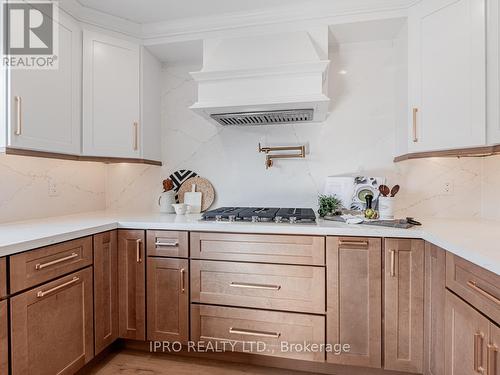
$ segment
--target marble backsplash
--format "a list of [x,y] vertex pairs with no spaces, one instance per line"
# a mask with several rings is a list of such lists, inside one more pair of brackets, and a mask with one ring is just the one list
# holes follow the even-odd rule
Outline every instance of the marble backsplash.
[[[483,159],[475,158],[452,159],[435,158],[393,163],[397,117],[395,108],[399,99],[397,76],[394,72],[399,68],[393,42],[372,42],[341,45],[330,58],[332,62],[330,77],[331,114],[326,122],[317,124],[264,126],[258,127],[225,127],[212,125],[187,108],[196,100],[196,86],[188,72],[199,70],[199,66],[182,64],[164,67],[163,76],[162,143],[164,164],[162,168],[139,165],[109,165],[107,169],[106,196],[108,208],[119,210],[158,210],[157,197],[161,190],[161,180],[177,169],[190,169],[213,182],[217,196],[215,206],[249,205],[286,206],[316,206],[318,194],[322,192],[326,175],[350,174],[386,176],[390,185],[398,183],[402,188],[397,197],[397,216],[480,217],[482,208],[481,191],[483,172]],[[307,159],[278,160],[270,170],[265,170],[264,155],[257,152],[258,142],[268,146],[307,144]],[[449,181],[452,186],[451,192],[445,192],[444,186]]]
[[[0,223],[62,215],[105,209],[105,178],[106,165],[99,163],[67,161],[6,155],[0,155]],[[57,194],[49,194],[49,184],[56,184]]]

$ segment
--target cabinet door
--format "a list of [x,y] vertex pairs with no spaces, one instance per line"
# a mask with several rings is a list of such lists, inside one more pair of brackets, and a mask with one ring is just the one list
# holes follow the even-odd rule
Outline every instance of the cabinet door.
[[95,351],[97,355],[104,349],[115,341],[118,337],[119,330],[118,313],[118,262],[117,231],[111,231],[109,232],[101,233],[94,236],[94,320],[95,342]]
[[81,59],[82,33],[77,22],[63,12],[59,12],[59,43],[58,68],[49,70],[10,70],[10,93],[9,140],[8,145],[12,147],[58,153],[79,154],[81,145]]
[[384,348],[385,368],[391,370],[422,373],[423,363],[423,333],[424,307],[424,244],[423,240],[399,239],[385,239],[385,274],[384,331],[385,343]]
[[118,157],[139,157],[141,140],[139,139],[140,71],[140,59],[139,46],[134,43],[89,31],[84,31],[83,36],[83,151],[84,155]]
[[8,368],[9,355],[8,342],[8,319],[7,300],[0,301],[0,375],[6,375],[9,373]]
[[339,355],[327,353],[327,361],[332,363],[381,368],[381,328],[382,324],[381,313],[382,267],[381,238],[346,238],[328,237],[326,254],[327,264],[327,342],[331,344],[347,344],[351,346],[350,352]]
[[487,375],[500,375],[500,327],[499,327],[492,323],[490,323],[490,334],[488,346],[487,361]]
[[119,230],[118,235],[118,252],[119,302],[119,332],[121,338],[145,340],[145,286],[146,282],[145,273],[145,251],[144,247],[145,237],[145,232],[142,230]]
[[12,374],[35,374],[39,375],[68,374],[73,374],[93,357],[93,320],[92,267],[82,270],[35,288],[16,296],[11,299],[11,328]]
[[498,0],[487,0],[487,87],[487,118],[488,128],[487,135],[489,144],[500,144],[500,55],[500,8]]
[[147,325],[148,329],[147,340],[172,341],[179,341],[187,345],[189,325],[188,321],[189,289],[188,261],[184,259],[163,258],[149,257],[147,267],[147,306],[148,310]]
[[424,375],[444,375],[444,319],[446,276],[446,255],[445,251],[429,243],[425,243],[425,291],[424,340]]
[[486,77],[485,0],[425,0],[410,9],[409,20],[409,148],[410,152],[479,146],[486,144]]
[[465,302],[447,290],[446,295],[445,320],[445,366],[447,375],[458,375],[485,374],[486,364],[486,343],[488,339],[489,321]]

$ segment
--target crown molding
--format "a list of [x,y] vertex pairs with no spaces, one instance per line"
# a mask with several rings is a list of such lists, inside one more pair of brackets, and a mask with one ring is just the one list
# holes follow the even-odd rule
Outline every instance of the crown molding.
[[236,12],[204,17],[194,17],[154,23],[141,24],[84,6],[77,0],[62,0],[59,4],[60,8],[82,23],[141,40],[144,45],[150,45],[180,42],[220,37],[237,33],[244,35],[250,33],[260,32],[264,33],[277,30],[285,31],[350,22],[399,17],[406,17],[408,8],[422,0],[359,0],[354,5],[352,0],[339,0],[329,3],[308,4],[307,7],[297,5],[283,6],[246,12]]

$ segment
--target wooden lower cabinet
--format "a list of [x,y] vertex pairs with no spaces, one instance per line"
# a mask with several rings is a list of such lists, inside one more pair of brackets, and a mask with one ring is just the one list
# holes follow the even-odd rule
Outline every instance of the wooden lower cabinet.
[[462,300],[450,292],[446,290],[445,327],[445,367],[447,375],[467,375],[478,374],[497,375],[493,372],[487,373],[486,370],[488,356],[487,345],[489,338],[490,321]]
[[9,359],[8,336],[8,304],[7,300],[0,301],[0,375],[7,375],[9,372],[8,363],[9,365]]
[[92,268],[89,267],[30,290],[11,298],[11,346],[12,374],[35,374],[39,375],[68,374],[74,373],[93,358],[94,354],[93,325],[93,303]]
[[[191,330],[192,340],[203,345],[210,343],[220,349],[279,357],[312,361],[324,361],[325,356],[324,351],[319,350],[315,351],[301,350],[305,344],[325,344],[325,316],[270,311],[192,304],[191,309]],[[232,347],[229,343],[235,344]]]
[[127,339],[146,340],[146,322],[145,318],[146,310],[146,300],[145,296],[146,282],[145,267],[146,263],[145,248],[145,230],[118,230],[118,271],[119,285],[118,289],[119,293],[119,337]]
[[445,369],[445,343],[444,339],[445,311],[446,264],[446,252],[434,245],[427,243],[425,245],[425,279],[424,340],[424,366],[423,371],[424,375],[444,375]]
[[384,292],[384,368],[390,370],[418,373],[423,373],[424,298],[424,241],[409,239],[385,239]]
[[148,257],[147,264],[147,340],[170,341],[177,341],[187,344],[189,333],[189,276],[188,272],[189,268],[188,259],[183,259]]
[[96,355],[116,340],[119,334],[118,303],[118,260],[117,231],[110,231],[94,235],[94,319],[95,345],[95,353]]
[[487,348],[487,375],[500,375],[500,327],[494,324],[495,323],[490,323],[490,327],[489,338]]
[[380,368],[382,359],[381,347],[382,343],[381,335],[382,325],[381,309],[382,301],[382,265],[381,242],[380,238],[327,237],[326,245],[327,277],[327,342],[331,344],[350,344],[350,351],[341,354],[327,353],[327,362],[338,364]]

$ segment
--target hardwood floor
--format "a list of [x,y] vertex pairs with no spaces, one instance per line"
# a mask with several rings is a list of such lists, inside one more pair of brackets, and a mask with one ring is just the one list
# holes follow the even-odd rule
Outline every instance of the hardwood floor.
[[115,352],[106,357],[107,358],[85,373],[95,375],[109,375],[113,374],[132,375],[151,375],[162,374],[189,375],[193,374],[202,375],[236,375],[240,374],[251,375],[296,375],[313,374],[308,373],[249,365],[245,364],[239,364],[214,360],[196,359],[171,355],[153,355],[143,352],[128,350]]

